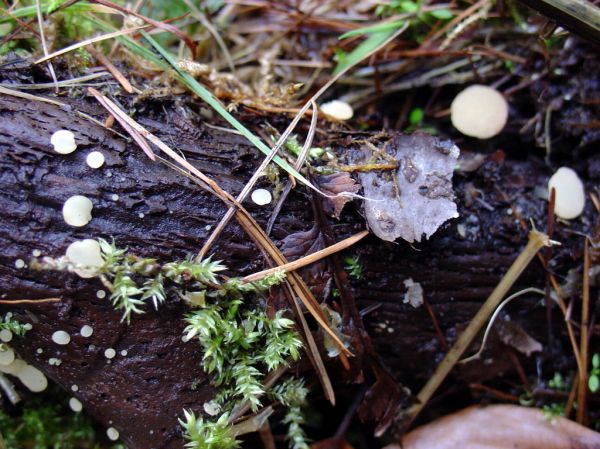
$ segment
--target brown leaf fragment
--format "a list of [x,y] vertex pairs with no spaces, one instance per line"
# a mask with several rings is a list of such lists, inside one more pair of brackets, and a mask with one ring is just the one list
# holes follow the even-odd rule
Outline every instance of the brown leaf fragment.
[[534,352],[539,352],[543,349],[542,344],[527,334],[525,330],[517,323],[506,320],[499,320],[495,326],[495,330],[502,342],[507,345],[512,347],[522,353],[529,356]]
[[345,172],[339,172],[331,174],[319,176],[315,178],[315,183],[318,188],[327,195],[333,196],[324,202],[324,209],[327,214],[338,219],[346,203],[352,199],[348,196],[334,196],[344,192],[349,193],[357,193],[360,189],[360,185],[353,179],[349,173]]
[[[442,140],[429,134],[416,133],[409,135],[396,134],[381,151],[387,153],[386,157],[399,161],[399,170],[387,173],[375,171],[359,174],[359,179],[363,187],[366,199],[364,206],[369,227],[380,238],[387,241],[393,241],[400,237],[408,242],[421,241],[422,237],[428,238],[447,220],[458,217],[452,184],[452,176],[460,151],[450,140]],[[364,158],[369,161],[373,156],[373,149],[366,145],[363,149]]]
[[400,444],[387,445],[384,449],[510,449],[600,449],[600,434],[567,419],[561,417],[550,419],[540,409],[509,405],[494,405],[486,407],[473,406],[456,413],[446,416],[414,430],[403,437]]
[[405,407],[411,398],[410,393],[406,388],[402,387],[382,365],[374,360],[372,366],[376,379],[375,383],[367,390],[361,403],[357,411],[360,418],[363,422],[368,421],[373,421],[377,422],[377,426],[375,430],[375,437],[381,437],[393,422],[398,413],[401,408]]

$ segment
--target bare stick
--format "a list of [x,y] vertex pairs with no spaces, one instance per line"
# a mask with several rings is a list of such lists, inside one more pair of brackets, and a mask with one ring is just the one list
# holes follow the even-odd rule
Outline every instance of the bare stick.
[[256,281],[277,272],[281,271],[285,272],[294,271],[345,249],[355,244],[369,234],[369,232],[365,230],[358,233],[350,237],[328,247],[310,254],[292,262],[255,273],[242,278],[242,282],[246,283]]
[[418,402],[405,412],[406,424],[408,425],[414,420],[433,395],[462,355],[472,342],[479,331],[517,279],[542,247],[557,243],[552,241],[544,233],[534,230],[529,233],[527,245],[512,265],[455,343],[438,366],[434,374],[417,395]]
[[582,311],[580,335],[580,356],[583,369],[579,373],[580,377],[578,391],[577,399],[576,420],[579,424],[586,425],[587,409],[587,399],[588,377],[587,367],[588,361],[589,325],[589,276],[590,264],[589,245],[586,237],[584,241],[584,256],[583,279],[582,304]]
[[0,304],[16,305],[21,304],[35,304],[42,303],[59,302],[63,299],[55,297],[51,297],[53,298],[33,299],[26,299],[4,300],[0,300]]
[[21,399],[13,384],[4,374],[0,373],[0,387],[4,392],[10,402],[15,406]]

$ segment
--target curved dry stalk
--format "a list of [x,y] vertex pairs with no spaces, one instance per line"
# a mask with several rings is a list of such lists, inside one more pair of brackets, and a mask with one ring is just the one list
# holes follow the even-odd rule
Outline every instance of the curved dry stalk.
[[417,395],[417,403],[404,413],[403,419],[408,426],[415,419],[447,376],[464,352],[469,346],[488,318],[498,306],[502,299],[530,262],[543,246],[551,246],[559,243],[550,240],[548,236],[536,230],[529,231],[527,244],[493,291],[439,365],[433,375]]

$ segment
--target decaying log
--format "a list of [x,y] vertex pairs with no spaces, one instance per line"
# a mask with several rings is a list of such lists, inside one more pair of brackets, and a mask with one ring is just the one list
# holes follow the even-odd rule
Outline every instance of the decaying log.
[[[114,238],[118,246],[164,261],[180,259],[197,252],[226,209],[222,203],[170,168],[150,161],[134,143],[57,106],[0,95],[0,248],[0,292],[3,299],[62,297],[62,302],[22,306],[0,306],[0,312],[13,311],[21,320],[34,324],[27,336],[11,342],[22,358],[38,367],[68,392],[82,401],[86,410],[107,426],[116,427],[129,449],[182,448],[181,434],[176,421],[185,407],[202,413],[202,405],[214,392],[201,368],[199,347],[181,342],[185,305],[173,297],[157,312],[147,306],[145,315],[136,315],[128,327],[106,299],[97,298],[97,291],[104,288],[98,280],[82,280],[70,273],[38,272],[14,266],[18,258],[28,263],[34,250],[55,258],[63,254],[70,241],[87,238]],[[363,317],[378,352],[397,380],[415,389],[430,375],[445,348],[427,309],[435,314],[442,336],[452,342],[496,284],[524,244],[530,217],[540,227],[545,227],[547,202],[535,195],[535,187],[545,185],[550,170],[536,159],[503,161],[502,153],[492,153],[476,171],[456,174],[454,183],[460,218],[447,223],[429,241],[413,246],[403,242],[389,243],[370,236],[343,255],[357,255],[363,268],[362,278],[347,282],[359,308],[377,307]],[[232,194],[238,194],[262,156],[239,136],[182,119],[171,105],[141,114],[136,119]],[[248,274],[266,268],[259,252],[236,223],[230,223],[214,249],[216,259],[223,260],[231,274]],[[273,240],[280,245],[287,235],[311,229],[317,221],[312,196],[300,187],[289,196],[272,232]],[[567,244],[553,252],[557,270],[578,266],[582,239],[571,231],[590,232],[592,205],[588,204],[585,216],[567,228],[560,224],[553,237]],[[513,318],[544,345],[549,345],[546,312],[536,299],[524,299]],[[94,205],[92,222],[81,228],[67,226],[60,211],[65,200],[76,193],[89,197]],[[325,218],[337,241],[365,228],[359,200],[347,204],[339,220]],[[67,156],[55,154],[49,143],[50,134],[63,127],[77,134],[78,150]],[[465,376],[482,381],[509,369],[505,360],[492,369],[479,363],[462,371]],[[416,308],[403,302],[408,278],[422,285],[426,305]],[[523,275],[518,285],[544,287],[545,275],[536,262]],[[106,117],[95,103],[64,98],[75,108],[102,120]],[[333,146],[334,152],[350,151],[355,146],[353,133],[338,133]],[[94,171],[84,161],[91,150],[103,151],[107,164]],[[248,202],[246,208],[266,227],[272,207],[259,207]],[[72,343],[59,347],[51,341],[52,332],[61,329],[72,334]],[[91,338],[80,337],[79,329],[87,323],[95,329]],[[553,334],[558,342],[563,331],[557,311]],[[118,355],[110,361],[103,355],[106,348],[114,348]],[[50,357],[62,360],[59,366],[48,364]]]

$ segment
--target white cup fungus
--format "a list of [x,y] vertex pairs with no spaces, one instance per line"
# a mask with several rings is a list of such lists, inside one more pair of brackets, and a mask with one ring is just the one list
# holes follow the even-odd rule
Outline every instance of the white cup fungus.
[[560,218],[569,220],[578,217],[583,212],[585,204],[585,191],[584,186],[577,174],[573,169],[566,167],[560,167],[549,180],[548,185],[548,191],[550,196],[553,187],[555,190],[554,214]]
[[87,165],[91,168],[96,169],[101,168],[105,161],[105,159],[104,155],[101,152],[97,151],[92,151],[87,155],[86,160]]
[[92,218],[91,213],[93,206],[91,200],[84,196],[80,195],[74,195],[67,199],[64,204],[62,211],[65,222],[70,226],[79,227],[85,226]]
[[4,329],[0,331],[0,341],[7,343],[11,341],[13,337],[13,332],[8,329]]
[[75,397],[71,397],[69,401],[69,406],[71,409],[73,411],[77,413],[82,411],[83,407],[82,403],[76,398]]
[[85,338],[90,338],[93,333],[93,329],[92,327],[88,325],[84,325],[80,330],[80,335]]
[[106,432],[107,436],[110,439],[108,440],[114,441],[118,440],[119,436],[119,432],[113,427],[109,427]]
[[53,133],[50,140],[54,148],[54,151],[60,154],[70,154],[76,150],[77,146],[73,132],[66,130],[60,130]]
[[332,118],[342,121],[348,120],[352,118],[354,113],[353,109],[350,104],[340,100],[334,100],[324,103],[320,107],[321,111]]
[[39,392],[43,391],[47,388],[48,384],[47,378],[41,371],[31,365],[27,365],[16,373],[16,374],[19,379],[30,391],[35,392]]
[[70,335],[66,332],[62,330],[58,330],[53,333],[51,338],[53,342],[59,345],[68,345],[71,339]]
[[0,364],[0,372],[1,372],[14,375],[27,365],[23,360],[16,358],[10,363],[11,364],[5,365]]
[[272,199],[272,195],[271,194],[268,190],[264,189],[257,189],[252,192],[251,197],[252,201],[256,204],[260,206],[263,206],[268,204],[271,203]]
[[13,350],[11,348],[7,347],[3,350],[0,350],[0,365],[2,365],[6,366],[12,364],[15,359],[15,355]]
[[104,264],[99,243],[93,239],[83,239],[85,240],[76,241],[70,244],[66,252],[66,256],[76,267],[74,270],[76,274],[83,278],[90,278],[96,276],[98,273],[98,269]]
[[500,133],[506,124],[508,117],[508,104],[504,97],[496,90],[490,87],[483,85],[471,85],[459,93],[454,99],[451,105],[451,121],[454,127],[460,131],[464,135],[481,139],[488,139]]

